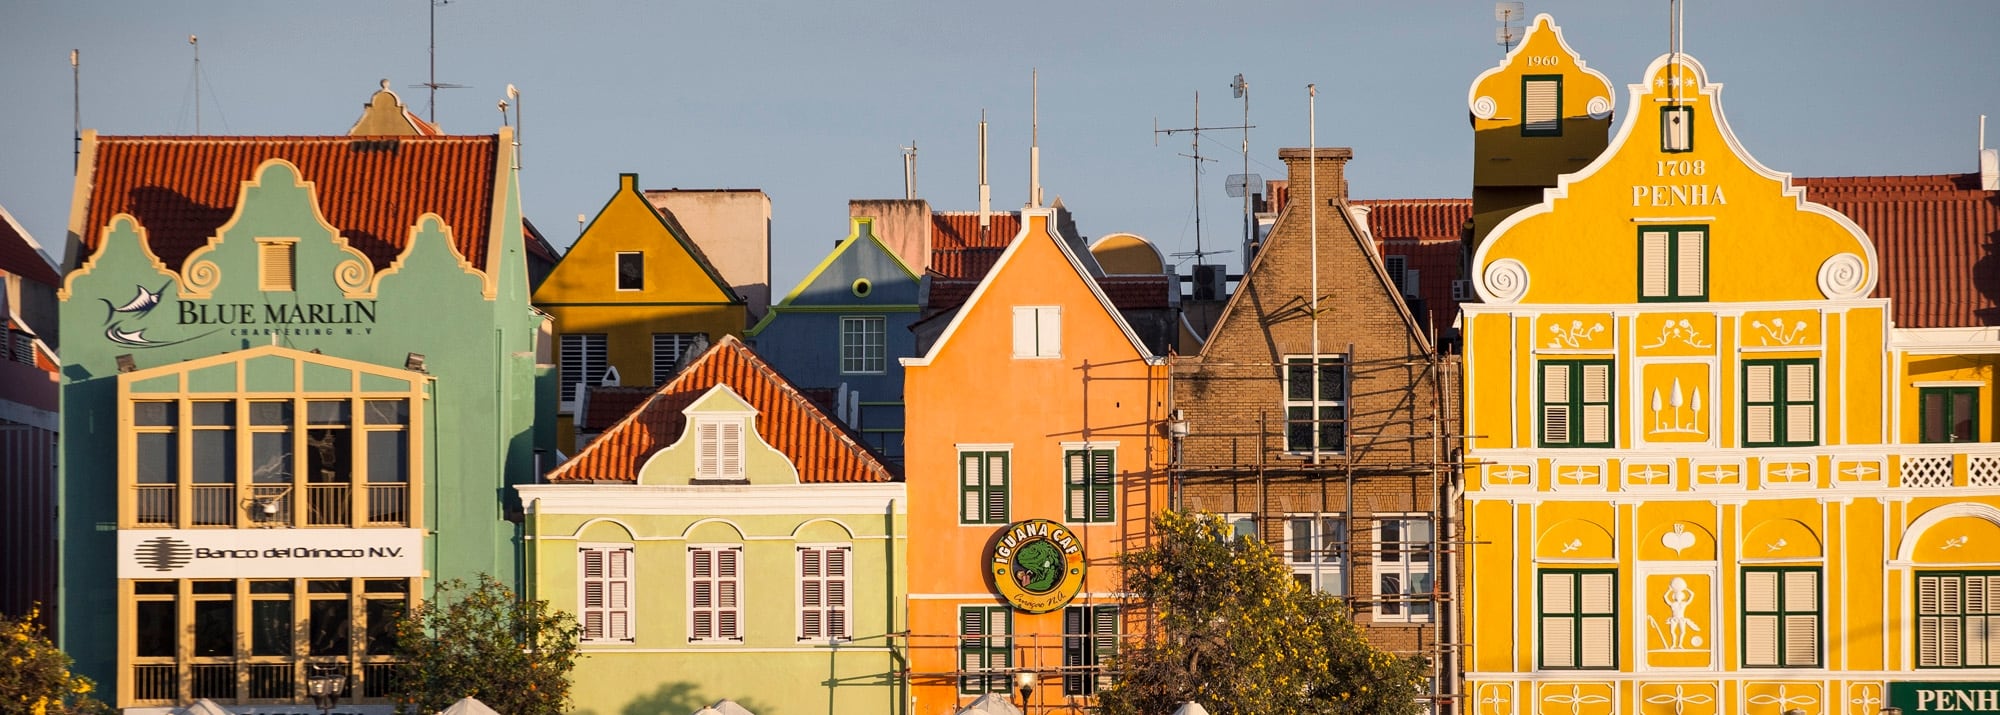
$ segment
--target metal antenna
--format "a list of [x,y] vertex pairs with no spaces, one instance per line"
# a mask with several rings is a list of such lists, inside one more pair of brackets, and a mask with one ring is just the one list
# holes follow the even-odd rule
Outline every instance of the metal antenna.
[[200,104],[201,74],[198,37],[191,34],[188,39],[189,44],[193,47],[193,66],[195,79],[194,84],[194,134],[201,135],[201,111]]
[[[73,165],[80,163],[81,125],[80,114],[80,77],[79,50],[73,48],[70,55],[73,77],[73,138],[74,150]],[[73,167],[73,173],[80,171],[80,166]]]
[[1039,208],[1041,204],[1041,186],[1039,176],[1040,161],[1039,157],[1038,124],[1039,102],[1038,79],[1038,67],[1031,71],[1031,121],[1030,180],[1028,203],[1029,208]]
[[1511,51],[1515,43],[1521,40],[1521,30],[1512,26],[1512,22],[1525,17],[1524,2],[1504,0],[1495,4],[1495,19],[1502,24],[1496,31],[1496,42],[1503,47],[1503,56]]
[[514,110],[514,120],[513,124],[514,132],[514,167],[517,171],[522,167],[520,158],[522,137],[521,106],[521,93],[511,82],[507,87],[507,94]]
[[1236,75],[1231,85],[1235,97],[1243,100],[1244,110],[1242,145],[1243,173],[1229,177],[1226,183],[1227,193],[1233,197],[1239,196],[1244,199],[1244,228],[1243,259],[1246,271],[1255,240],[1255,224],[1251,186],[1262,186],[1262,176],[1249,172],[1248,130],[1255,125],[1249,125],[1249,85],[1241,73]]
[[916,176],[917,142],[913,139],[910,145],[901,147],[904,162],[905,198],[911,200],[917,199]]
[[447,4],[452,0],[427,0],[429,7],[430,38],[429,49],[429,82],[413,86],[429,89],[428,111],[430,123],[437,125],[436,108],[436,94],[439,89],[467,88],[467,85],[438,82],[436,70],[436,11],[437,7]]
[[1154,131],[1156,147],[1160,135],[1171,135],[1184,132],[1192,134],[1191,145],[1192,153],[1179,155],[1193,160],[1194,167],[1194,202],[1195,250],[1192,254],[1197,265],[1202,264],[1204,256],[1209,254],[1202,248],[1200,182],[1202,161],[1213,162],[1217,160],[1201,156],[1200,149],[1200,132],[1210,130],[1247,129],[1249,125],[1227,126],[1201,126],[1199,115],[1199,91],[1194,96],[1194,125],[1186,128],[1158,129],[1156,119],[1156,127]]

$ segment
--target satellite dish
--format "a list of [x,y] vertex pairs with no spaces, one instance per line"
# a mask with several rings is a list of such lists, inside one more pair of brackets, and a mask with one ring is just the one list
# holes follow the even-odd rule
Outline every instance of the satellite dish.
[[1226,179],[1226,190],[1229,197],[1242,199],[1252,186],[1262,188],[1264,181],[1260,174],[1250,173],[1252,174],[1229,174]]

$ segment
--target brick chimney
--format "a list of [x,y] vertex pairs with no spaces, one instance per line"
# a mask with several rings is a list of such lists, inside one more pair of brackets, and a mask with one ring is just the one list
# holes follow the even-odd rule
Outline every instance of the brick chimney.
[[1301,147],[1279,149],[1279,158],[1286,164],[1288,173],[1287,201],[1307,201],[1311,195],[1310,184],[1313,164],[1317,163],[1318,199],[1322,201],[1345,201],[1348,195],[1344,171],[1345,164],[1353,157],[1352,149],[1343,147],[1320,147],[1315,150]]

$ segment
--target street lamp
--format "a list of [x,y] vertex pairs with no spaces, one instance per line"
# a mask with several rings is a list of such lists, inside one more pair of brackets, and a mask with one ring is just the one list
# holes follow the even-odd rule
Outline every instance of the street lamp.
[[1015,684],[1021,695],[1021,706],[1024,712],[1028,709],[1029,700],[1036,684],[1036,674],[1032,671],[1021,671],[1015,675]]
[[308,692],[317,708],[324,714],[331,710],[345,690],[347,677],[340,667],[338,662],[326,664],[308,664],[309,671],[307,679]]

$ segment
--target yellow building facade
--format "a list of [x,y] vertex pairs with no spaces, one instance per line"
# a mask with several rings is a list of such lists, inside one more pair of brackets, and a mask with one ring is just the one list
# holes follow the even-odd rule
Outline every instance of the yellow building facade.
[[1910,712],[2000,710],[2000,553],[2000,452],[1991,442],[1995,335],[1991,329],[1897,329],[1886,298],[1874,297],[1881,272],[1873,243],[1851,219],[1810,201],[1788,175],[1762,166],[1738,144],[1718,103],[1721,89],[1692,58],[1668,54],[1649,66],[1606,150],[1584,168],[1562,176],[1540,201],[1500,220],[1473,256],[1471,274],[1481,302],[1464,304],[1466,458],[1466,676],[1461,711],[1490,715],[1521,713],[1832,713],[1873,715],[1892,703]]

